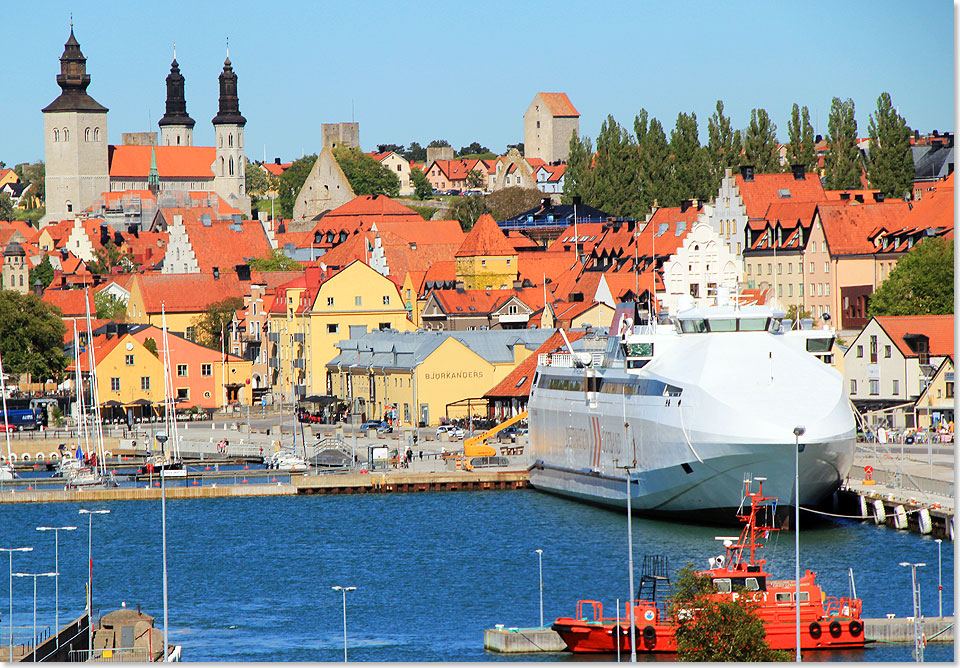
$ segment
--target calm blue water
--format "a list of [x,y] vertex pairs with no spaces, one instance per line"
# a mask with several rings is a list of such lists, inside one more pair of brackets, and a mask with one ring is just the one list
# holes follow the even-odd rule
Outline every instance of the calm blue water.
[[[570,654],[500,656],[483,651],[483,630],[498,624],[535,627],[539,621],[537,548],[543,549],[544,619],[574,614],[577,598],[597,598],[612,612],[616,597],[627,598],[626,523],[622,515],[531,491],[181,500],[167,502],[171,642],[183,645],[185,661],[342,661],[343,655],[342,598],[331,585],[357,586],[346,598],[350,660],[397,661],[574,660]],[[801,567],[816,570],[828,595],[848,594],[847,567],[853,567],[865,617],[908,616],[912,610],[909,569],[898,567],[900,561],[927,562],[919,571],[925,615],[937,615],[937,544],[931,539],[863,523],[824,524],[801,533]],[[162,625],[160,503],[127,501],[89,505],[113,511],[94,518],[95,607],[104,612],[138,603]],[[35,526],[75,524],[82,530],[61,534],[61,623],[83,612],[87,554],[87,516],[78,516],[76,504],[0,505],[0,547],[34,545],[36,551],[14,556],[14,571],[54,571],[54,536],[34,531]],[[645,553],[667,553],[674,570],[691,560],[699,567],[721,550],[714,537],[730,530],[634,519],[636,569]],[[876,645],[861,651],[809,656],[818,660],[910,661],[912,645]],[[793,577],[793,534],[773,534],[765,554],[775,576]],[[32,624],[32,579],[14,581],[15,625]],[[953,614],[954,545],[943,541],[944,614]],[[38,623],[53,626],[54,583],[39,581]],[[927,661],[953,661],[953,644],[930,644],[925,652]],[[1,640],[7,643],[7,586],[0,583]]]

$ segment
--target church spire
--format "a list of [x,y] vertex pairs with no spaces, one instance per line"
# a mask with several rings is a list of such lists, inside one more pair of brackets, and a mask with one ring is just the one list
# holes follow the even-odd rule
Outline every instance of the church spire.
[[224,62],[223,70],[219,77],[220,90],[218,114],[211,120],[214,125],[230,124],[243,126],[247,120],[239,113],[239,103],[237,91],[237,75],[234,73],[228,50],[228,54]]
[[160,180],[156,160],[155,147],[151,147],[151,163],[147,181],[148,188],[155,196],[159,193],[160,187]]
[[157,124],[162,128],[167,125],[184,126],[192,129],[196,122],[189,116],[186,109],[185,92],[185,80],[180,71],[176,56],[176,47],[174,43],[174,58],[171,64],[170,72],[166,78],[167,95],[166,102],[166,112]]
[[75,36],[71,19],[70,34],[60,58],[61,72],[57,75],[56,80],[62,91],[61,95],[43,110],[44,112],[53,111],[99,111],[106,112],[107,108],[103,107],[87,94],[86,90],[90,82],[90,76],[86,72],[86,59],[81,52],[79,43]]

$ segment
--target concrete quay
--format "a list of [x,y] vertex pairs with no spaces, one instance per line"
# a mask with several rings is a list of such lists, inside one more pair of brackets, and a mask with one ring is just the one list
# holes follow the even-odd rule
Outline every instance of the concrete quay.
[[335,475],[299,475],[291,481],[299,494],[350,494],[441,491],[492,490],[506,490],[525,489],[530,485],[527,470],[502,470],[488,469],[469,471],[448,471],[425,473],[399,471],[389,472],[352,473]]
[[[160,500],[161,488],[129,487],[121,488],[30,490],[11,491],[0,494],[0,503],[40,503],[69,502],[88,503],[93,501],[144,500]],[[275,483],[268,484],[230,485],[186,487],[167,487],[165,491],[167,499],[209,498],[293,495],[297,493],[295,487],[289,484]]]

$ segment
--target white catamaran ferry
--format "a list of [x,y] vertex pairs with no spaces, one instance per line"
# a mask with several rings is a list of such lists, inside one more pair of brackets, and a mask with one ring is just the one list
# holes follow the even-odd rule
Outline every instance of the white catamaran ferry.
[[538,489],[601,505],[624,508],[629,475],[632,510],[645,515],[691,515],[700,520],[728,521],[741,502],[744,477],[766,477],[765,490],[781,500],[783,515],[794,505],[795,448],[799,439],[799,499],[802,507],[813,506],[833,493],[847,474],[855,452],[855,420],[839,373],[827,363],[835,336],[833,329],[792,328],[784,313],[764,306],[716,306],[681,309],[667,324],[635,325],[633,305],[621,305],[614,317],[605,350],[540,356],[528,403],[530,448],[534,457],[529,482]]

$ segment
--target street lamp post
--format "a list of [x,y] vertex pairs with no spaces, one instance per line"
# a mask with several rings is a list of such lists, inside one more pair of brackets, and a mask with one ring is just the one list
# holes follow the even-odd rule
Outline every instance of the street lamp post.
[[356,587],[351,586],[347,587],[335,586],[330,587],[336,591],[340,591],[342,594],[343,608],[343,621],[344,643],[344,662],[347,662],[347,638],[346,605],[346,592],[351,591],[355,591]]
[[0,552],[7,552],[9,556],[9,594],[10,598],[9,603],[10,606],[9,615],[10,635],[9,640],[9,662],[13,663],[13,588],[12,584],[13,580],[12,560],[13,552],[28,552],[33,550],[33,547],[22,547],[18,548],[0,548]]
[[543,612],[543,590],[542,567],[542,557],[543,549],[538,549],[534,551],[538,554],[539,586],[540,627],[544,627]]
[[804,435],[806,430],[804,426],[798,425],[793,430],[795,437],[795,474],[794,497],[795,512],[794,516],[795,546],[795,581],[796,589],[795,594],[796,654],[795,661],[800,663],[801,659],[800,624],[800,576],[799,553],[799,511],[800,507],[799,492],[799,455],[800,449],[799,438]]
[[920,595],[920,590],[917,582],[916,573],[917,568],[926,566],[926,563],[920,563],[900,562],[899,565],[903,567],[910,567],[912,576],[912,589],[913,603],[915,646],[915,650],[914,654],[916,662],[923,662],[924,644],[922,634],[922,615]]
[[80,509],[77,514],[87,514],[89,519],[88,536],[88,576],[87,599],[88,627],[88,657],[92,657],[93,646],[92,599],[92,521],[93,515],[109,514],[111,511],[107,509],[96,510]]
[[[167,575],[166,542],[166,524],[165,501],[165,481],[164,470],[161,468],[160,475],[161,494],[162,536],[162,586],[164,627],[163,636],[163,651],[164,661],[166,662],[168,658],[168,598]],[[165,432],[160,432],[155,436],[160,443],[162,449],[169,435]]]
[[55,533],[55,570],[57,574],[56,579],[56,603],[55,624],[57,640],[57,648],[59,648],[59,559],[59,530],[72,531],[78,528],[74,526],[52,527],[41,526],[43,527],[37,527],[37,531],[44,531],[53,530]]
[[942,539],[935,539],[938,546],[938,588],[939,610],[939,618],[943,619],[942,608],[942,593],[943,589],[942,584],[942,566],[941,555]]
[[34,581],[33,614],[33,629],[32,652],[33,662],[37,662],[37,577],[54,577],[58,574],[54,572],[46,572],[44,573],[13,573],[12,577],[32,577]]

